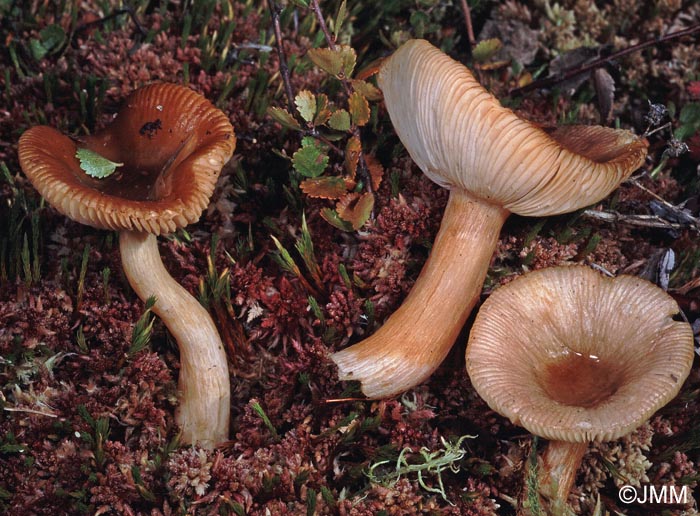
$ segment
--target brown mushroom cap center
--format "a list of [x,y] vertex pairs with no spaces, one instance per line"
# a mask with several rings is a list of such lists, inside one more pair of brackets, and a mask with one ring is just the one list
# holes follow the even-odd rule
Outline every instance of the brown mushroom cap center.
[[535,375],[540,386],[551,399],[564,405],[588,408],[596,406],[614,395],[624,382],[621,376],[609,362],[598,357],[573,351],[562,354],[545,363],[541,371],[537,371]]
[[73,169],[76,178],[85,185],[103,193],[135,201],[156,201],[168,196],[172,191],[173,170],[181,163],[188,158],[201,142],[202,138],[197,137],[194,133],[185,131],[180,127],[168,127],[168,121],[159,119],[144,122],[138,129],[134,124],[121,124],[116,126],[121,131],[117,135],[110,128],[93,136],[87,136],[77,143],[77,148],[85,147],[114,162],[123,163],[113,174],[106,178],[100,179],[92,179],[80,169]]
[[[183,138],[181,143],[174,148],[163,149],[154,145],[153,153],[162,155],[162,159],[158,163],[148,162],[143,162],[130,156],[121,156],[117,155],[107,158],[124,164],[118,167],[113,174],[106,178],[98,179],[91,178],[79,168],[71,170],[78,180],[85,185],[102,193],[126,199],[138,201],[155,201],[167,197],[172,191],[172,172],[192,151],[192,146],[188,144],[193,138]],[[104,155],[100,150],[93,145],[87,144],[85,147]],[[84,145],[78,144],[77,149]]]

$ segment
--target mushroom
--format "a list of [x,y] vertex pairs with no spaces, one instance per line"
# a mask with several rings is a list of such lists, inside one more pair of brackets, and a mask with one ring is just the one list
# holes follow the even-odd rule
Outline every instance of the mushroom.
[[[60,212],[78,222],[98,228],[119,231],[120,252],[125,273],[131,285],[142,301],[153,295],[157,298],[153,311],[159,316],[179,344],[181,366],[178,383],[179,399],[176,420],[181,429],[181,442],[210,448],[228,438],[230,407],[230,384],[226,354],[213,319],[199,302],[172,278],[164,267],[159,254],[156,236],[171,232],[197,220],[208,203],[221,170],[235,149],[236,137],[228,117],[200,95],[186,87],[164,83],[157,83],[140,88],[130,95],[112,123],[100,132],[75,140],[48,126],[36,126],[26,131],[20,138],[18,151],[21,168],[42,196]],[[91,178],[81,167],[75,153],[84,148],[121,166],[109,177]]]
[[694,355],[693,331],[688,323],[673,319],[681,311],[673,298],[654,284],[633,276],[607,277],[585,266],[560,266],[528,273],[494,291],[481,307],[472,326],[466,353],[466,368],[474,388],[492,409],[534,434],[550,441],[542,459],[538,474],[541,493],[553,503],[564,504],[589,442],[614,440],[632,432],[677,395],[692,366]]
[[394,128],[414,161],[431,180],[450,190],[449,200],[428,260],[404,303],[373,335],[354,345],[331,355],[342,380],[359,380],[364,394],[371,398],[389,397],[411,388],[427,379],[447,355],[478,298],[502,225],[510,213],[539,217],[570,212],[600,201],[644,162],[648,142],[628,131],[595,126],[563,126],[549,133],[520,118],[503,106],[475,80],[468,69],[423,40],[410,40],[380,66],[378,80]]

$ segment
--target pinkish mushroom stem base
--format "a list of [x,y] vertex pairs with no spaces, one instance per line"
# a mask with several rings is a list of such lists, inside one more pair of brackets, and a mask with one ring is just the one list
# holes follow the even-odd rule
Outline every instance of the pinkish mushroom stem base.
[[543,455],[538,474],[540,493],[549,500],[564,507],[584,455],[588,449],[589,443],[585,442],[580,443],[560,441],[550,441]]
[[210,315],[199,302],[171,277],[163,265],[159,252],[156,237],[152,234],[122,231],[120,235],[120,248],[123,267],[129,282],[139,297],[144,301],[151,296],[156,296],[157,300],[152,311],[159,316],[178,343],[181,366],[178,382],[179,404],[176,414],[176,421],[181,429],[181,443],[196,444],[209,449],[228,439],[230,412],[230,384],[227,357],[217,329]]
[[438,367],[450,350],[479,296],[503,223],[509,214],[507,210],[475,198],[464,191],[455,189],[451,193],[431,254],[406,300],[378,331],[368,338],[331,356],[338,367],[340,380],[360,380],[363,393],[370,398],[383,398],[396,395],[426,380]]

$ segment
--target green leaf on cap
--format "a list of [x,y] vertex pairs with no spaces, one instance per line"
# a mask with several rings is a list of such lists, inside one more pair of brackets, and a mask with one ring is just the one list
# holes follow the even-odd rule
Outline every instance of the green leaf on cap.
[[114,173],[117,167],[123,166],[123,163],[114,162],[87,148],[78,148],[75,156],[80,160],[80,167],[85,173],[91,177],[102,179],[108,177]]

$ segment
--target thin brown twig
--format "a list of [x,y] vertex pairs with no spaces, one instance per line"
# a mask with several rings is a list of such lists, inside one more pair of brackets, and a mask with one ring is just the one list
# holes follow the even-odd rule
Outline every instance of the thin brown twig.
[[295,109],[294,100],[295,96],[291,84],[290,75],[285,53],[283,48],[279,12],[279,8],[273,0],[268,0],[268,5],[270,10],[275,37],[277,54],[278,54],[280,73],[284,86],[287,102],[288,109],[290,113],[294,113]]
[[694,34],[700,31],[700,23],[686,29],[678,31],[645,41],[601,58],[597,59],[586,64],[567,69],[556,75],[543,78],[521,87],[515,88],[509,91],[509,95],[515,95],[522,94],[537,89],[552,86],[602,66],[614,60],[649,47],[670,41],[670,40]]
[[461,6],[463,13],[467,34],[469,45],[469,49],[471,52],[471,47],[473,47],[476,43],[471,17],[470,9],[467,0],[460,0]]
[[134,9],[131,7],[124,7],[116,10],[110,14],[101,18],[77,26],[74,32],[74,34],[100,25],[123,14],[128,14],[132,20],[141,35],[144,36],[148,33],[139,20]]
[[315,14],[317,20],[326,40],[328,44],[330,49],[334,51],[336,49],[335,40],[331,35],[325,22],[325,19],[319,5],[318,0],[311,0],[310,5]]

